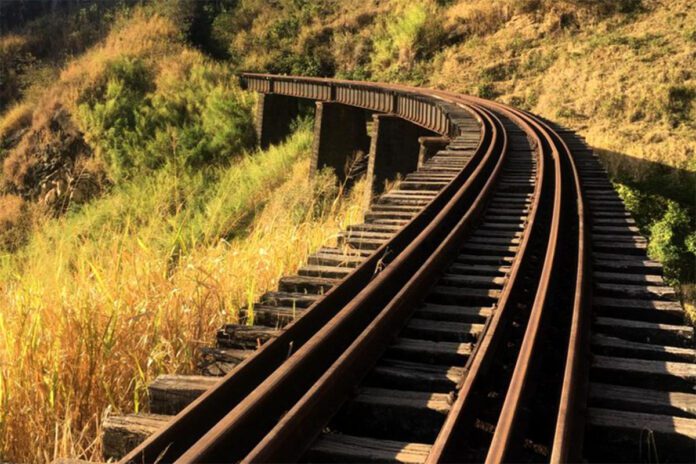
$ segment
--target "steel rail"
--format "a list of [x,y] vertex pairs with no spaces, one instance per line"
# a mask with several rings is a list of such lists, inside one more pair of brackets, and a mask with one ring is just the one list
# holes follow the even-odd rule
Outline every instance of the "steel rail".
[[[499,308],[486,326],[484,333],[466,367],[467,374],[442,428],[432,447],[426,462],[430,464],[441,462],[461,462],[469,423],[477,406],[478,400],[475,394],[489,369],[496,360],[497,349],[504,340],[506,329],[516,308],[511,307],[507,302],[523,289],[517,278],[511,279],[511,283],[501,297]],[[522,265],[527,261],[531,252],[529,243],[536,235],[545,233],[544,228],[536,219],[540,212],[540,208],[554,185],[544,152],[542,138],[530,120],[504,106],[471,97],[469,101],[486,105],[505,114],[525,129],[539,149],[536,194],[534,198],[534,206],[531,213],[524,239],[524,247],[520,252],[520,256],[513,271],[518,274]]]
[[421,266],[462,215],[470,210],[497,162],[495,151],[501,141],[498,137],[498,128],[482,113],[485,123],[491,125],[493,141],[481,162],[454,197],[416,239],[325,326],[273,373],[263,383],[176,461],[181,463],[196,462],[216,462],[242,459],[263,438],[278,420],[320,377],[373,319],[380,308],[384,307]]
[[[524,415],[523,411],[532,382],[533,365],[539,362],[542,339],[552,311],[560,309],[551,307],[552,280],[559,278],[559,274],[567,270],[562,267],[564,258],[561,246],[568,243],[578,243],[578,263],[569,263],[576,267],[575,283],[572,287],[572,300],[577,307],[572,308],[574,314],[582,312],[584,278],[582,238],[584,229],[581,216],[573,215],[575,211],[573,207],[582,207],[582,199],[577,195],[579,184],[569,183],[567,177],[575,174],[574,180],[578,180],[569,151],[557,135],[542,122],[534,121],[536,126],[544,136],[554,155],[555,181],[556,185],[551,239],[548,244],[542,277],[524,337],[502,409],[490,447],[486,462],[493,463],[511,460],[514,447],[520,446]],[[576,242],[567,237],[574,229],[578,230],[580,240]]]
[[[566,184],[563,180],[565,170],[562,165],[563,161],[558,144],[560,140],[548,127],[531,116],[499,104],[484,102],[478,99],[470,99],[524,119],[532,126],[537,140],[544,139],[544,145],[549,147],[554,166],[554,196],[550,235],[541,277],[527,328],[517,360],[493,440],[489,449],[488,462],[502,462],[505,458],[521,422],[518,415],[529,380],[532,363],[536,361],[539,341],[542,332],[542,324],[550,310],[547,309],[552,280],[558,273],[559,248],[562,242],[561,231],[561,222],[565,204],[563,200]],[[463,405],[468,399],[484,363],[476,363],[476,359],[486,361],[486,356],[476,356],[481,352],[494,352],[490,347],[496,344],[487,343],[486,336],[477,346],[476,353],[472,358],[475,365],[469,367],[467,378],[458,398],[462,404],[462,408],[454,407],[448,418],[455,418],[465,409]],[[436,462],[445,457],[448,445],[454,435],[454,428],[448,428],[451,424],[446,422],[443,432],[433,447],[428,462]],[[275,454],[271,451],[274,441],[270,439],[262,442],[248,459],[259,458],[263,461],[277,459],[284,454]],[[582,266],[578,266],[576,278],[578,288],[576,292],[574,314],[579,313],[583,297],[581,289],[584,281],[584,270]],[[489,327],[484,332],[497,342],[501,337],[502,330],[497,330],[501,315],[505,315],[505,311],[499,311],[491,322],[493,329]],[[577,178],[577,173],[573,164],[573,173]],[[569,152],[564,150],[563,155],[569,156]],[[576,201],[583,202],[575,194]],[[278,433],[290,429],[279,429]],[[580,222],[581,234],[583,229]]]
[[[577,243],[575,282],[572,297],[572,310],[563,379],[553,436],[550,461],[555,463],[580,460],[581,456],[584,408],[586,394],[588,354],[589,320],[587,309],[589,294],[589,244],[585,219],[585,210],[578,169],[571,152],[562,137],[542,119],[528,113],[493,102],[489,102],[474,97],[470,101],[481,103],[491,108],[513,112],[530,122],[552,147],[556,169],[556,183],[565,176],[571,176],[571,180],[564,182],[562,188],[573,190],[570,194],[575,205],[576,217],[569,219],[576,222],[566,227],[577,228],[577,237],[564,238],[563,243]],[[520,411],[529,388],[531,365],[536,360],[542,321],[552,309],[544,311],[551,280],[558,271],[554,270],[556,258],[547,253],[543,281],[540,289],[545,295],[538,294],[539,300],[535,302],[510,385],[487,457],[487,462],[503,462],[508,460],[511,447],[520,444],[519,429],[521,425]],[[434,444],[435,452],[431,452],[428,462],[437,462],[442,456]],[[560,220],[559,212],[566,212],[565,207],[559,204],[554,210],[555,221]],[[554,248],[560,244],[557,229]],[[560,200],[561,188],[556,190],[556,200]],[[454,96],[449,92],[440,92],[445,96]],[[553,248],[549,242],[549,251]]]
[[[362,290],[372,279],[382,262],[387,262],[406,248],[445,207],[454,195],[470,178],[493,140],[489,127],[481,126],[481,140],[474,156],[461,172],[416,216],[408,223],[389,241],[383,245],[369,258],[347,276],[320,300],[311,306],[303,316],[293,323],[277,338],[265,344],[252,356],[223,378],[217,386],[207,391],[182,410],[165,428],[154,434],[124,457],[121,462],[142,462],[171,461],[184,452],[230,410],[234,408],[281,364],[285,361],[289,353],[298,349]],[[469,107],[460,105],[453,112],[447,130],[451,132],[456,125],[456,111],[467,112],[482,122],[476,111]],[[385,92],[394,95],[402,90],[396,87],[382,86]],[[443,98],[438,99],[439,108],[448,102]],[[378,85],[368,85],[373,89],[378,89]]]
[[572,165],[575,188],[577,192],[577,212],[579,218],[578,241],[578,263],[575,296],[563,381],[550,459],[551,463],[579,462],[582,458],[582,447],[584,431],[584,420],[588,383],[590,316],[589,318],[590,298],[590,244],[587,225],[587,213],[582,192],[579,169],[565,141],[560,138],[565,151]]
[[[558,274],[562,235],[577,226],[578,239],[572,312],[564,375],[553,438],[552,461],[560,462],[578,455],[572,443],[582,430],[579,419],[583,393],[575,386],[581,381],[586,333],[587,251],[578,173],[566,143],[548,125],[531,115],[500,104],[440,91],[416,89],[405,86],[310,78],[248,74],[243,78],[257,90],[342,103],[396,114],[422,126],[450,136],[456,132],[456,112],[450,108],[455,101],[474,114],[483,126],[476,162],[467,163],[469,179],[461,172],[431,203],[389,242],[332,290],[277,339],[265,345],[214,388],[195,401],[174,419],[171,425],[124,458],[128,462],[150,462],[160,458],[182,462],[210,462],[219,460],[276,461],[298,458],[341,402],[330,395],[347,396],[354,382],[342,382],[343,377],[358,378],[376,352],[380,351],[415,297],[442,263],[455,238],[465,234],[481,209],[501,166],[504,151],[496,161],[493,155],[502,126],[491,111],[500,112],[524,129],[540,149],[536,193],[527,228],[498,309],[487,322],[482,336],[466,366],[467,373],[456,400],[426,462],[456,461],[465,437],[465,422],[470,421],[475,388],[492,363],[512,315],[507,302],[521,289],[517,277],[528,257],[527,243],[544,232],[535,219],[543,197],[553,196],[549,238],[529,320],[486,461],[499,462],[509,459],[512,448],[520,445],[520,432],[524,424],[523,407],[531,390],[531,368],[540,362],[539,345],[548,318],[551,283]],[[389,266],[371,281],[367,270],[376,271],[378,262],[388,253],[390,244],[395,252]],[[564,206],[574,199],[576,218],[567,218]],[[189,426],[201,420],[206,423],[194,434]],[[288,348],[294,352],[286,361]],[[553,163],[546,167],[546,156]],[[414,243],[404,241],[409,235]]]
[[[424,274],[433,269],[429,266],[442,257],[435,253],[399,294],[327,372],[242,462],[263,462],[290,461],[297,459],[319,433],[342,402],[350,393],[369,366],[368,360],[385,349],[386,343],[394,334],[394,320],[416,294],[414,289],[422,290],[428,281]],[[541,321],[549,293],[551,279],[557,275],[557,265],[562,213],[564,206],[561,162],[555,140],[546,127],[532,119],[528,118],[539,134],[544,135],[546,144],[552,148],[554,164],[554,200],[551,234],[541,279],[530,321],[509,390],[498,427],[489,451],[488,462],[502,462],[512,437],[513,427],[517,426],[516,415],[529,372],[528,368],[534,357],[534,345],[540,332]],[[438,461],[441,457],[436,449],[429,460]],[[578,271],[578,285],[582,283],[584,275],[581,267]],[[506,305],[502,304],[498,311],[503,315]],[[453,436],[451,428],[445,435],[449,439]],[[520,259],[515,262],[515,271],[519,270]],[[582,293],[578,293],[576,301],[581,301]],[[488,334],[499,334],[500,331],[491,330]],[[460,231],[457,227],[448,238]],[[467,379],[475,378],[470,370]],[[440,247],[446,247],[447,241]]]
[[[508,316],[506,300],[510,293],[501,296],[500,308],[487,323],[482,340],[477,345],[466,366],[467,375],[439,436],[434,444],[426,462],[431,463],[444,461],[455,462],[460,460],[458,452],[461,451],[463,422],[468,415],[463,412],[470,409],[475,400],[472,393],[475,389],[476,383],[494,360],[495,348],[502,340]],[[554,164],[554,185],[560,185],[561,174],[559,153],[548,130],[534,117],[508,106],[475,97],[463,96],[443,91],[430,91],[434,94],[446,98],[460,98],[470,104],[478,104],[502,112],[518,122],[541,147],[542,138],[551,149],[551,154]],[[553,272],[552,265],[555,261],[555,252],[558,242],[561,208],[561,189],[557,187],[554,191],[554,204],[549,245],[547,251],[553,251],[552,256],[547,252],[540,285],[531,316],[531,325],[527,327],[533,335],[539,332],[540,318]],[[518,358],[522,364],[520,371],[513,380],[514,384],[511,388],[513,392],[517,391],[519,382],[527,378],[527,367],[533,353],[533,343],[526,341]],[[501,462],[502,458],[496,461],[495,456],[506,449],[507,444],[502,447],[499,443],[492,443],[489,453],[489,462]],[[516,413],[508,418],[507,406],[504,406],[501,418],[504,422],[503,428],[517,426]],[[540,164],[538,176],[540,190],[542,192],[545,174],[543,153],[540,157]],[[529,225],[530,232],[534,227],[534,221],[530,218]],[[529,239],[533,233],[528,233],[524,239]],[[578,270],[578,274],[584,276],[584,270]],[[540,199],[538,196],[535,200],[536,207]],[[398,87],[408,90],[407,85]],[[514,286],[510,285],[508,289],[512,290]],[[518,265],[523,260],[517,260]]]
[[503,134],[502,154],[499,158],[494,169],[470,210],[466,212],[435,250],[398,293],[322,376],[241,462],[247,463],[256,462],[292,462],[299,459],[344,402],[351,395],[358,384],[403,325],[414,309],[414,303],[437,279],[441,271],[461,245],[462,239],[468,235],[476,225],[504,165],[508,142],[503,126],[493,114],[489,115]]

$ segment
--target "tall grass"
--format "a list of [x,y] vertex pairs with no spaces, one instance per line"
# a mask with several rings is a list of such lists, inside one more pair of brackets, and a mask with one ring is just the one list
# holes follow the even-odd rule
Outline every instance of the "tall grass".
[[330,175],[308,179],[311,133],[303,128],[284,145],[246,156],[237,164],[204,173],[162,172],[118,189],[112,194],[62,218],[47,221],[23,251],[2,257],[0,268],[0,432],[0,460],[37,462],[65,456],[101,459],[98,438],[102,419],[109,411],[130,412],[144,408],[147,383],[162,372],[192,372],[197,347],[208,342],[221,322],[235,320],[238,308],[276,284],[279,276],[294,271],[312,250],[333,237],[344,224],[358,219],[359,188],[347,198],[341,199]]

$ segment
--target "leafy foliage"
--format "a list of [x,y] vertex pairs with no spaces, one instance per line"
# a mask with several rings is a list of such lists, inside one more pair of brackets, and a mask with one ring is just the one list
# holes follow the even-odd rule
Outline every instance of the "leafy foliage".
[[662,262],[665,268],[666,276],[672,279],[677,279],[685,281],[693,281],[696,276],[696,250],[693,246],[696,242],[696,232],[694,228],[694,222],[689,216],[687,210],[672,201],[667,201],[667,209],[661,219],[650,226],[650,237],[649,252],[650,256]]
[[232,84],[232,75],[222,67],[200,60],[197,55],[185,53],[174,58],[164,65],[158,76],[141,60],[126,57],[112,62],[107,68],[101,89],[87,91],[86,101],[80,105],[79,115],[85,130],[87,140],[92,142],[109,167],[112,178],[121,179],[143,168],[151,170],[169,164],[190,167],[198,167],[210,163],[219,163],[253,143],[254,139],[251,112],[251,100]]
[[416,60],[430,59],[441,41],[443,32],[439,22],[436,18],[437,14],[432,3],[427,1],[416,1],[400,7],[382,23],[374,42],[373,66],[376,70],[385,65],[396,64],[399,68],[412,69]]
[[624,184],[616,184],[617,189],[628,209],[634,214],[643,233],[650,238],[648,252],[651,257],[661,262],[664,266],[666,277],[673,282],[683,281],[688,283],[696,278],[696,220],[693,216],[693,212],[674,201],[655,194],[646,194],[637,189]]

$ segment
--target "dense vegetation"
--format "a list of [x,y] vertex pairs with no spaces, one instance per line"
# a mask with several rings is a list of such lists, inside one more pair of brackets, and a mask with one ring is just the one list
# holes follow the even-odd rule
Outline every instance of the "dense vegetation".
[[310,252],[359,215],[360,184],[346,197],[327,174],[308,180],[310,136],[307,120],[298,122],[297,132],[287,143],[264,152],[255,149],[252,127],[253,96],[240,90],[234,72],[248,70],[393,81],[431,86],[493,98],[528,109],[579,130],[601,154],[620,191],[650,241],[650,254],[664,262],[669,278],[680,284],[687,301],[692,301],[696,276],[696,52],[696,8],[687,0],[662,3],[651,0],[414,0],[151,0],[112,0],[103,2],[11,0],[0,3],[0,159],[3,163],[0,191],[0,460],[40,461],[66,455],[98,459],[100,419],[109,411],[126,412],[140,409],[147,382],[162,372],[192,372],[196,348],[207,341],[222,320],[234,320],[238,308],[275,284],[281,274],[293,271]]

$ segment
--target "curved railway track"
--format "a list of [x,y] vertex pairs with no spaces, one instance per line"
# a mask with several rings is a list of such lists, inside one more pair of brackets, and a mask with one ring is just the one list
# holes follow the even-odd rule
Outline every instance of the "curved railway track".
[[[627,458],[626,449],[644,442],[633,433],[645,424],[651,428],[649,453],[669,442],[670,459],[690,458],[696,433],[692,329],[676,322],[680,307],[659,276],[659,266],[645,259],[643,242],[587,147],[574,134],[530,114],[494,102],[445,92],[392,85],[247,74],[242,77],[250,89],[310,99],[332,101],[398,116],[449,138],[450,143],[373,204],[364,224],[353,226],[343,235],[341,248],[321,249],[296,276],[282,279],[279,291],[267,294],[247,313],[256,325],[230,324],[218,333],[218,347],[206,351],[208,373],[223,375],[222,379],[195,378],[196,388],[169,386],[159,411],[177,416],[150,418],[163,426],[124,457],[122,462],[466,462],[602,460]],[[656,381],[651,391],[638,384],[653,375]]]

